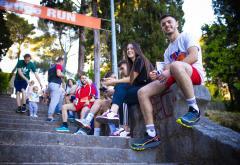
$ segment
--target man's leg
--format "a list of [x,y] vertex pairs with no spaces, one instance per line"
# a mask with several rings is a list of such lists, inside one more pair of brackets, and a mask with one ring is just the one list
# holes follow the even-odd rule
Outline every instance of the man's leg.
[[[14,86],[16,90],[16,100],[18,108],[17,108],[16,112],[22,112],[22,104],[25,103],[24,105],[25,105],[26,108],[26,100],[24,103],[21,98],[21,93],[23,93],[22,90],[25,89],[26,89],[27,85],[27,83],[28,82],[24,81],[15,80],[14,82]],[[22,94],[22,97],[25,97],[24,94]]]
[[53,118],[53,115],[55,111],[55,109],[57,105],[59,102],[61,96],[61,92],[60,85],[55,83],[49,83],[49,89],[51,101],[50,102],[48,110],[48,119],[50,122]]
[[22,97],[21,101],[22,105],[22,110],[21,110],[23,113],[26,112],[26,93],[25,89],[21,89]]
[[154,81],[148,84],[140,89],[139,89],[138,93],[138,97],[140,106],[140,108],[142,112],[144,119],[146,125],[152,124],[154,123],[153,118],[153,107],[151,101],[151,97],[164,91],[166,88],[164,83],[160,83],[159,79]]
[[148,148],[153,148],[158,146],[159,144],[160,146],[160,141],[159,136],[157,136],[154,124],[153,117],[153,107],[150,99],[153,96],[160,93],[166,89],[166,86],[164,82],[162,83],[158,80],[156,80],[152,82],[141,88],[138,92],[138,96],[140,107],[141,110],[144,118],[146,128],[147,136],[144,138],[132,143],[131,147],[133,150],[137,150],[139,151],[144,150]]
[[186,99],[189,99],[194,97],[194,93],[193,86],[191,78],[192,72],[192,66],[186,63],[177,61],[177,62],[172,63],[170,66],[171,73],[172,75],[175,79],[178,85],[181,89]]
[[62,120],[63,122],[61,126],[55,129],[56,131],[61,132],[69,132],[70,130],[69,131],[67,120],[68,116],[67,112],[68,110],[75,111],[76,111],[76,109],[73,103],[69,103],[71,104],[64,104],[62,107]]
[[127,91],[130,86],[130,85],[126,83],[121,83],[123,84],[117,84],[114,89],[115,89],[115,91],[113,96],[112,103],[111,107],[109,111],[107,111],[100,116],[97,116],[96,119],[98,122],[107,124],[108,123],[113,123],[118,124],[119,122],[119,117],[118,112],[120,105],[121,107],[123,103],[127,93]]
[[95,100],[91,108],[89,113],[88,113],[86,117],[84,114],[83,118],[81,114],[81,118],[79,119],[75,119],[76,123],[79,124],[80,127],[85,127],[90,128],[91,122],[94,117],[94,116],[101,108],[104,101],[100,99],[96,99],[98,100]]
[[17,108],[16,112],[21,112],[21,95],[20,97],[21,92],[17,91],[16,96],[16,100],[18,108]]
[[68,115],[67,111],[69,110],[72,111],[76,111],[76,109],[73,103],[69,103],[71,104],[64,104],[62,107],[62,117],[63,123],[67,123]]
[[87,113],[88,113],[90,109],[88,109],[90,108],[86,106],[82,108],[80,118],[81,119],[85,118]]
[[170,65],[170,68],[172,75],[175,79],[178,85],[181,89],[185,97],[187,103],[189,107],[189,110],[187,114],[186,114],[182,117],[178,119],[177,120],[178,123],[186,126],[189,127],[193,125],[200,120],[200,113],[196,100],[194,93],[193,84],[199,84],[202,82],[201,81],[200,77],[195,68],[188,64],[183,62],[175,62]]

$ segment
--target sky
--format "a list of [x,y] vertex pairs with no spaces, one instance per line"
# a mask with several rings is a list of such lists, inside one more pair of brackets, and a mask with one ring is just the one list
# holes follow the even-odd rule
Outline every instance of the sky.
[[[211,0],[184,0],[183,9],[184,13],[185,23],[183,29],[183,31],[187,31],[193,34],[196,38],[196,39],[200,39],[202,33],[201,31],[201,27],[205,24],[210,24],[215,20],[214,15],[212,7]],[[77,42],[76,40],[75,45],[68,55],[71,55],[68,60],[67,66],[67,70],[75,72],[77,71],[77,65],[71,65],[76,62],[78,58],[77,56],[78,44],[78,40]],[[12,68],[8,66],[15,66],[16,61],[10,60],[6,57],[4,57],[2,62],[0,64],[0,68],[5,72],[11,72]],[[26,19],[31,23],[37,24],[37,20],[36,17],[33,17],[24,15],[25,19]],[[34,4],[39,4],[40,0],[19,0],[26,2]],[[23,54],[25,53],[27,52],[23,52]]]

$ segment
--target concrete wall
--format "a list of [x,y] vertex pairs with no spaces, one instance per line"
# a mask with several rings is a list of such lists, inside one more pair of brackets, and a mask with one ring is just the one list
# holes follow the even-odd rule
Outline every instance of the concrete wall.
[[[210,95],[207,89],[203,86],[194,86],[194,90],[201,113],[202,117],[199,123],[191,129],[180,126],[176,122],[177,118],[187,112],[188,109],[181,91],[175,84],[170,89],[161,95],[154,96],[152,99],[154,110],[155,125],[162,140],[160,147],[156,150],[157,154],[156,161],[161,160],[169,162],[181,162],[195,164],[240,164],[240,134],[229,129],[216,124],[203,117],[204,112],[210,100]],[[139,106],[136,105],[129,108],[131,119],[131,130],[134,138],[143,137],[145,132],[145,127],[142,115]]]

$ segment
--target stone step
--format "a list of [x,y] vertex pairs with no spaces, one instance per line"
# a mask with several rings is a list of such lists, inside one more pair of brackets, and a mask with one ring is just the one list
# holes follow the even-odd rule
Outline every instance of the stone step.
[[[24,112],[26,113],[16,113],[16,109],[12,109],[11,107],[11,109],[7,109],[7,110],[0,107],[0,113],[13,114],[17,114],[21,115],[22,114],[22,115],[30,113],[28,112],[30,111]],[[48,110],[46,109],[39,109],[37,113],[38,115],[40,115],[38,114],[43,115],[47,116]]]
[[60,118],[58,121],[51,122],[47,122],[46,119],[47,118],[40,118],[42,119],[29,117],[25,118],[21,118],[23,117],[17,118],[12,118],[4,117],[0,116],[0,122],[5,123],[23,123],[36,124],[47,125],[60,124],[61,122]]
[[76,135],[72,134],[62,133],[52,132],[54,133],[46,132],[30,131],[8,130],[0,130],[0,144],[9,145],[29,145],[33,144],[38,145],[60,145],[71,146],[92,147],[114,148],[118,148],[127,149],[129,148],[129,139],[125,138],[117,137],[110,137],[102,136],[98,137],[90,135],[89,136],[85,135]]
[[[76,162],[72,164],[75,165],[174,165],[185,164],[183,163],[129,163],[131,162],[127,163],[90,163]],[[34,165],[69,165],[69,163],[60,163],[62,162],[48,163],[43,162],[35,163],[23,162],[20,164],[27,165],[29,164]],[[0,161],[0,164],[3,165],[17,165],[20,163],[5,163]]]
[[52,145],[4,145],[0,144],[1,151],[0,158],[1,162],[5,162],[5,163],[9,162],[20,163],[24,162],[35,163],[43,162],[46,163],[53,163],[57,162],[66,163],[76,163],[74,162],[82,163],[80,162],[89,163],[131,163],[161,163],[156,160],[161,160],[161,158],[157,157],[157,152],[154,150],[145,151],[141,152],[136,152],[129,149],[108,148],[96,147],[84,147],[74,146]]
[[[11,123],[10,121],[8,122],[0,122],[0,128],[5,130],[9,129],[11,130],[15,129],[16,131],[16,129],[21,130],[41,131],[45,132],[48,131],[52,132],[56,132],[55,129],[55,128],[60,126],[60,124],[54,123],[52,125],[48,124],[39,124],[35,123],[37,124],[27,123]],[[75,132],[77,128],[76,126],[71,126],[70,124],[69,129],[70,129],[70,133],[74,133]]]
[[[31,117],[26,114],[12,113],[0,113],[0,118],[15,119],[28,119]],[[47,118],[46,114],[45,116],[41,116],[41,115],[37,118],[34,119],[37,120],[43,120],[43,121],[47,119]],[[54,118],[56,119],[60,119],[62,117],[58,115]]]
[[[76,163],[75,161],[74,165],[179,165],[179,163],[84,163],[86,162]],[[23,162],[20,164],[27,164],[36,165],[34,164],[39,165],[39,164],[43,165],[67,165],[70,163],[59,163],[61,162],[49,163],[42,162],[36,163]],[[8,163],[0,162],[1,165],[9,165],[9,163]],[[13,165],[18,164],[20,163],[13,163],[11,162],[10,164]]]

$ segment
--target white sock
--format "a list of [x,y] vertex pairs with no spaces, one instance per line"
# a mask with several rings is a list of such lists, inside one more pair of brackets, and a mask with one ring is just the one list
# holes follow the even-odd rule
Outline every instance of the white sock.
[[191,106],[192,107],[199,112],[199,110],[196,100],[195,95],[193,98],[187,99],[186,100],[187,103],[189,107]]
[[85,119],[90,123],[94,117],[94,114],[90,112],[91,113],[88,113],[87,117]]
[[154,125],[155,124],[148,124],[150,125],[146,125],[146,131],[149,136],[154,137],[156,136],[156,131]]
[[94,136],[100,136],[101,128],[94,128]]

